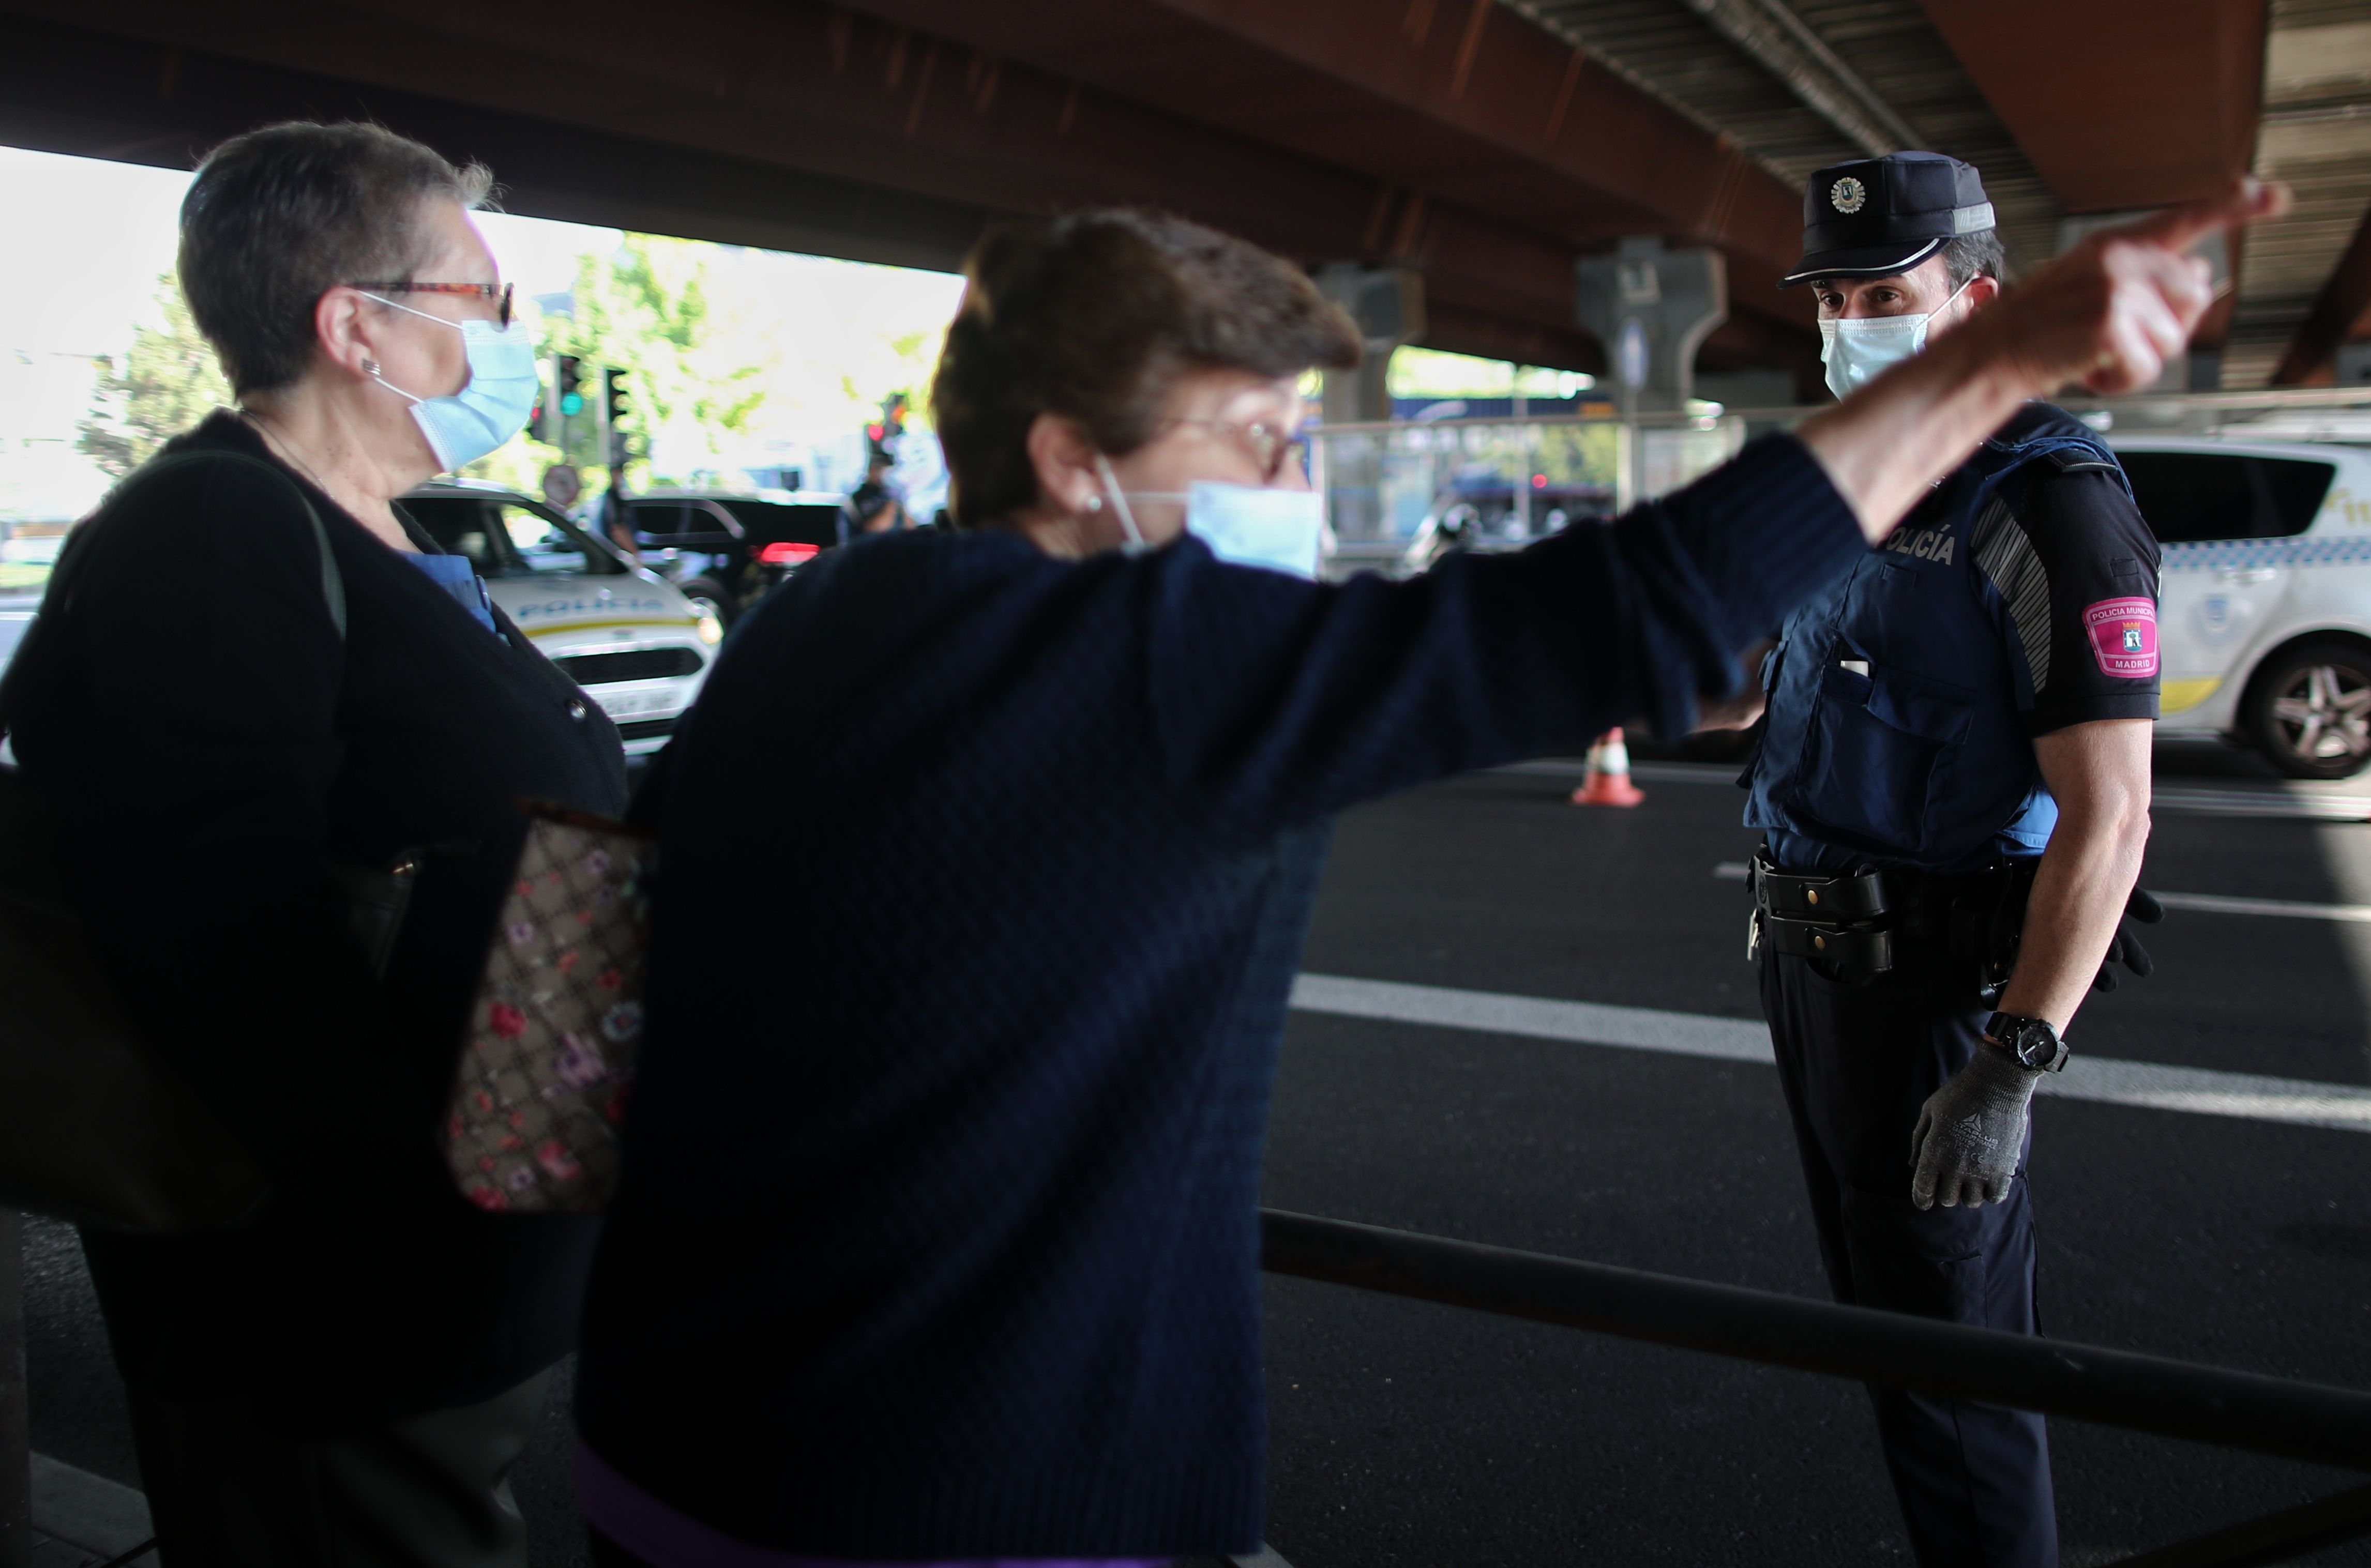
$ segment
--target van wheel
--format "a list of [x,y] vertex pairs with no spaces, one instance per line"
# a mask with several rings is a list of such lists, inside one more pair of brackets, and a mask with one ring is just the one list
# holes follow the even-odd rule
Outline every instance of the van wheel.
[[691,604],[696,613],[702,617],[713,617],[720,626],[730,628],[737,612],[732,600],[720,586],[705,579],[694,579],[680,584],[679,590]]
[[2254,682],[2243,720],[2244,732],[2274,767],[2294,778],[2328,779],[2352,777],[2371,762],[2371,655],[2346,642],[2307,643],[2278,657]]

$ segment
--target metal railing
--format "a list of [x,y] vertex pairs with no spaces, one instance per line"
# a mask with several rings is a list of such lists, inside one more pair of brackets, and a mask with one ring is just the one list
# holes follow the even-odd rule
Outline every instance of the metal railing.
[[[1334,570],[1419,571],[1438,536],[1449,532],[1463,548],[1515,548],[1586,517],[1607,517],[1687,483],[1735,454],[1753,434],[1791,427],[1818,409],[1808,407],[1739,409],[1704,404],[1695,411],[1618,416],[1610,409],[1575,414],[1335,424],[1313,431],[1313,482],[1324,494]],[[2110,434],[2184,434],[2265,440],[2371,443],[2371,386],[2355,388],[2153,394],[2118,398],[2064,397],[2058,402]]]
[[[2085,1345],[1274,1210],[1263,1210],[1263,1268],[1275,1273],[1680,1348],[2371,1473],[2371,1393]],[[2276,1562],[2371,1534],[2371,1482],[2167,1547],[2121,1559],[2114,1568],[2231,1568]]]

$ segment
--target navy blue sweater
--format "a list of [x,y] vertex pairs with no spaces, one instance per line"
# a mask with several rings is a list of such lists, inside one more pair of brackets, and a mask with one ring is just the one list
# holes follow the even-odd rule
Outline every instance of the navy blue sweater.
[[1635,716],[1682,729],[1698,694],[1735,688],[1733,651],[1852,564],[1865,548],[1850,512],[1798,443],[1775,437],[1721,473],[1607,527],[1584,524],[1516,556],[1456,555],[1419,580],[1323,585],[1217,562],[1199,543],[1066,563],[1006,533],[869,541],[798,577],[740,628],[666,762],[647,1057],[629,1129],[627,1182],[596,1260],[577,1405],[584,1437],[613,1466],[661,1500],[751,1542],[848,1558],[1138,1555],[1253,1550],[1261,1537],[1264,1447],[1255,1205],[1272,1074],[1331,818],[1358,801],[1570,744]]

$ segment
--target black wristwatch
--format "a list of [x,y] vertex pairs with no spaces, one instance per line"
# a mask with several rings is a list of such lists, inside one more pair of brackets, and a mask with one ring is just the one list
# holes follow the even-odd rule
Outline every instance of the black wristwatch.
[[1988,1020],[1983,1032],[2029,1070],[2062,1071],[2070,1053],[2053,1027],[2047,1020],[1995,1011]]

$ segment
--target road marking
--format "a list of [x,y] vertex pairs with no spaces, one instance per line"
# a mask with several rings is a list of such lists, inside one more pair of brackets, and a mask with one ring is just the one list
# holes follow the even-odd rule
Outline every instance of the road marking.
[[[2371,821],[2371,796],[2324,792],[2309,782],[2255,790],[2161,786],[2153,790],[2154,809],[2190,813],[2354,823]],[[1633,762],[1630,776],[1639,781],[1734,786],[1743,765]],[[1585,777],[1586,763],[1577,760],[1544,758],[1508,765],[1493,771],[1564,778]]]
[[[2150,891],[2166,908],[2198,912],[2264,917],[2317,919],[2343,923],[2371,924],[2371,905],[2323,903],[2208,894]],[[1712,874],[1718,880],[1745,882],[1749,871],[1745,862],[1725,861],[1716,863]]]
[[31,1520],[35,1531],[87,1554],[90,1562],[114,1560],[155,1536],[149,1508],[143,1492],[35,1452],[30,1458]]
[[2302,789],[2281,792],[2216,790],[2172,787],[2157,789],[2152,795],[2152,809],[2202,813],[2357,823],[2371,820],[2371,797],[2310,793]]
[[[1291,1006],[1304,1011],[1673,1055],[1773,1065],[1774,1057],[1764,1024],[1715,1016],[1317,974],[1302,974],[1295,983]],[[2042,1077],[2041,1091],[2076,1100],[2371,1134],[2371,1088],[2184,1067],[2076,1054],[2063,1072]]]

